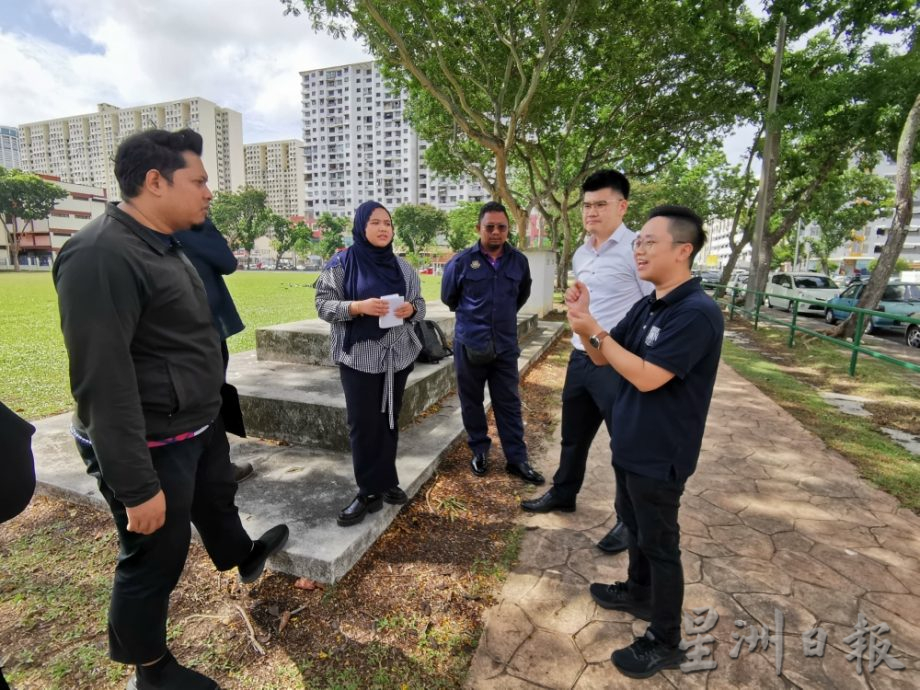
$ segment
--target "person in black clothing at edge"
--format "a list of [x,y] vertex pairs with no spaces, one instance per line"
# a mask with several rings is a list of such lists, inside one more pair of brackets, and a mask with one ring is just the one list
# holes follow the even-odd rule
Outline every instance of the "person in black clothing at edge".
[[528,261],[525,255],[508,243],[509,221],[506,208],[494,200],[481,206],[477,227],[480,241],[455,255],[445,266],[440,299],[456,314],[454,356],[462,418],[472,453],[471,468],[474,476],[486,475],[491,443],[484,406],[484,387],[488,383],[497,427],[506,461],[506,472],[533,484],[543,484],[545,480],[529,463],[525,442],[519,391],[517,313],[529,298],[532,282]]
[[[575,251],[572,262],[575,279],[584,282],[592,297],[590,312],[607,331],[611,330],[634,304],[653,289],[651,284],[639,278],[632,250],[635,233],[622,222],[627,209],[630,187],[628,179],[620,171],[605,169],[591,174],[581,186],[584,196],[582,208],[586,237],[583,245]],[[587,344],[576,332],[572,339],[573,348],[568,363],[562,397],[561,443],[559,467],[553,478],[553,487],[542,496],[521,502],[522,509],[530,512],[575,511],[576,497],[584,481],[588,453],[602,420],[611,434],[611,411],[620,376],[612,367],[595,365],[586,351]],[[615,525],[596,545],[608,554],[625,551],[628,544],[627,528],[618,517]]]
[[[20,514],[27,506],[34,492],[36,481],[33,455],[31,449],[31,438],[35,431],[33,426],[21,418],[6,406],[0,402],[0,469],[3,473],[3,481],[0,485],[0,524]],[[9,688],[0,666],[0,690],[9,690]],[[0,648],[0,661],[3,655]]]
[[[237,270],[237,260],[224,238],[211,220],[207,218],[204,223],[189,230],[174,233],[174,237],[178,241],[196,269],[204,285],[214,325],[218,332],[225,379],[229,360],[229,352],[226,341],[231,336],[242,331],[245,327],[239,315],[229,291],[222,276],[231,274]],[[238,465],[231,462],[236,482],[241,482],[253,475],[253,467],[251,463],[246,462]],[[226,429],[238,435],[246,435],[238,430]],[[234,397],[234,402],[238,402],[238,398]],[[224,405],[229,404],[224,400]]]
[[63,246],[53,268],[65,344],[69,354],[71,389],[76,402],[72,431],[83,459],[112,512],[120,546],[108,614],[109,652],[114,661],[137,666],[128,683],[129,690],[191,690],[219,688],[213,680],[178,663],[167,649],[166,627],[169,598],[182,572],[190,541],[190,523],[194,524],[212,561],[221,572],[236,567],[242,582],[254,582],[261,574],[267,559],[285,545],[289,528],[277,524],[254,542],[244,530],[234,500],[237,489],[229,459],[229,447],[219,413],[223,375],[218,334],[214,329],[202,280],[172,234],[205,221],[212,196],[201,157],[202,137],[190,129],[174,132],[152,129],[127,137],[115,152],[115,172],[123,201],[113,203]]
[[590,343],[589,353],[596,364],[613,366],[622,378],[613,408],[612,459],[616,477],[616,506],[620,516],[631,532],[627,582],[590,584],[590,594],[604,608],[625,611],[650,623],[645,633],[628,647],[612,652],[612,662],[625,676],[647,678],[661,670],[679,667],[686,657],[680,647],[684,583],[680,557],[678,511],[685,484],[696,468],[721,352],[724,324],[720,308],[701,288],[700,279],[691,277],[690,266],[706,239],[699,216],[682,206],[660,206],[653,209],[633,245],[639,276],[655,285],[654,293],[638,302],[608,335],[591,315],[589,290],[579,281],[565,293],[572,329]]

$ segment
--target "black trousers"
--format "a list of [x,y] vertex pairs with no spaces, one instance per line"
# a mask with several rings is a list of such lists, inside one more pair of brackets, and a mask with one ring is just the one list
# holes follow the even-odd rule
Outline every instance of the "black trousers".
[[608,432],[612,433],[612,406],[621,377],[611,366],[596,366],[587,354],[575,348],[570,355],[562,395],[562,405],[560,465],[553,478],[553,495],[565,501],[574,501],[584,481],[587,459],[590,447],[602,421],[606,423]]
[[340,364],[339,371],[345,397],[354,471],[359,494],[363,495],[378,494],[397,486],[399,482],[396,466],[396,459],[399,433],[398,420],[407,379],[413,369],[414,364],[394,374],[393,413],[397,423],[390,430],[387,411],[380,412],[384,392],[385,374],[367,374]]
[[518,354],[514,352],[501,353],[490,364],[476,365],[469,362],[463,346],[458,344],[455,348],[454,356],[462,418],[468,437],[468,446],[474,454],[487,454],[492,443],[488,435],[487,419],[484,407],[484,394],[486,383],[489,388],[494,415],[506,462],[510,464],[519,464],[529,461],[525,442],[519,388]]
[[96,478],[101,492],[112,511],[121,547],[115,571],[108,621],[110,655],[113,660],[129,664],[141,664],[155,661],[166,652],[166,627],[169,598],[179,579],[186,560],[191,534],[190,522],[194,524],[211,559],[218,570],[225,571],[237,566],[251,552],[252,542],[242,525],[234,499],[237,488],[229,460],[229,445],[222,425],[219,419],[204,433],[192,439],[149,450],[166,500],[166,522],[160,529],[148,536],[128,531],[125,507],[106,484],[92,448],[77,443],[90,475]]
[[679,544],[680,536],[678,512],[685,482],[676,480],[658,480],[633,473],[614,465],[616,480],[616,506],[618,514],[630,531],[628,576],[627,583],[630,591],[643,598],[652,597],[652,618],[649,626],[655,637],[670,645],[677,645],[680,641],[684,584]]

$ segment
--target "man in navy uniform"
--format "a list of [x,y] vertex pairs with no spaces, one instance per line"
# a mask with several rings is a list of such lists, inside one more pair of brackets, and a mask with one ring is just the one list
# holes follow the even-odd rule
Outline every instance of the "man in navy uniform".
[[507,472],[533,484],[544,484],[543,476],[530,466],[525,443],[519,392],[517,314],[530,295],[532,281],[527,257],[508,243],[509,221],[505,208],[499,202],[488,202],[481,207],[477,227],[480,241],[451,258],[445,268],[442,282],[441,299],[456,315],[454,339],[454,355],[462,417],[472,453],[471,468],[475,476],[487,474],[490,444],[484,404],[484,389],[488,382],[495,419],[505,458]]
[[[583,195],[582,214],[586,235],[584,244],[575,251],[572,262],[575,279],[584,283],[591,294],[590,312],[610,332],[636,302],[652,290],[651,284],[639,278],[632,250],[635,233],[622,222],[629,205],[630,184],[626,176],[617,170],[603,169],[590,175],[582,185]],[[573,348],[568,363],[562,397],[561,442],[559,467],[553,478],[553,487],[542,496],[521,502],[522,509],[529,512],[574,511],[578,492],[583,484],[589,450],[602,421],[611,435],[611,412],[620,376],[611,366],[596,366],[586,351],[587,344],[575,332],[572,339]],[[615,525],[597,545],[603,552],[614,553],[625,551],[628,545],[628,531],[618,517]]]
[[[203,224],[174,234],[197,271],[205,288],[214,326],[219,336],[225,381],[229,361],[228,338],[244,330],[244,326],[223,277],[236,272],[238,263],[236,257],[211,219],[207,218]],[[227,431],[241,437],[245,437],[238,397],[232,387],[225,383],[222,389],[222,417]],[[252,463],[245,462],[240,464],[231,463],[236,481],[241,482],[253,475]],[[229,395],[225,394],[228,389],[233,392]]]
[[589,587],[592,597],[601,607],[627,612],[650,623],[644,635],[625,648],[612,652],[612,663],[625,675],[644,679],[664,669],[677,668],[685,658],[680,648],[683,593],[683,573],[680,559],[678,513],[685,482],[695,471],[718,367],[724,329],[724,319],[718,305],[701,288],[700,279],[691,277],[692,260],[706,242],[701,220],[692,210],[679,206],[661,206],[653,209],[633,245],[639,276],[655,285],[654,293],[637,303],[610,334],[602,328],[589,312],[590,294],[584,283],[577,282],[567,298],[571,328],[590,344],[588,351],[595,364],[613,366],[622,378],[613,408],[612,460],[616,476],[616,503],[619,514],[631,533],[627,581],[612,584],[594,583]]

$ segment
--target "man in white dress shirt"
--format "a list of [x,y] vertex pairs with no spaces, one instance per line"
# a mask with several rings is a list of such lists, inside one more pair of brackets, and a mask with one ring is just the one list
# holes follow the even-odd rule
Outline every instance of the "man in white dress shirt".
[[[583,221],[586,232],[584,244],[576,250],[573,259],[574,278],[588,286],[591,296],[590,312],[606,331],[612,330],[634,303],[652,291],[652,285],[639,279],[631,245],[636,234],[622,223],[628,206],[630,183],[620,171],[605,169],[591,174],[583,184]],[[522,502],[522,509],[532,512],[575,511],[577,495],[583,483],[588,452],[601,422],[606,422],[609,433],[612,427],[611,410],[620,378],[613,368],[596,366],[585,351],[590,345],[573,333],[573,348],[568,365],[562,397],[562,437],[559,468],[554,476],[552,488],[541,497]],[[627,549],[627,530],[618,518],[616,525],[598,544],[599,548],[611,554]]]

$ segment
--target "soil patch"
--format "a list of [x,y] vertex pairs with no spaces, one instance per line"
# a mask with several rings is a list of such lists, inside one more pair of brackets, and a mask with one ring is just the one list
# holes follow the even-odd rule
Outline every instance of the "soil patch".
[[[494,440],[489,474],[481,480],[469,472],[469,452],[463,442],[450,451],[433,477],[407,505],[388,530],[343,580],[329,587],[271,572],[253,586],[240,586],[234,573],[217,574],[201,546],[193,543],[183,577],[173,595],[168,638],[175,657],[213,677],[226,689],[377,688],[459,688],[481,631],[483,611],[490,606],[516,556],[521,532],[513,523],[521,498],[533,496],[535,489],[503,473],[504,460],[490,414],[490,432]],[[108,514],[51,497],[37,497],[23,515],[0,527],[0,659],[10,680],[20,689],[122,689],[131,670],[107,660],[105,613],[117,546]],[[541,457],[556,423],[570,343],[563,337],[525,377],[522,387],[526,439],[533,459]],[[555,468],[541,467],[548,476]]]

